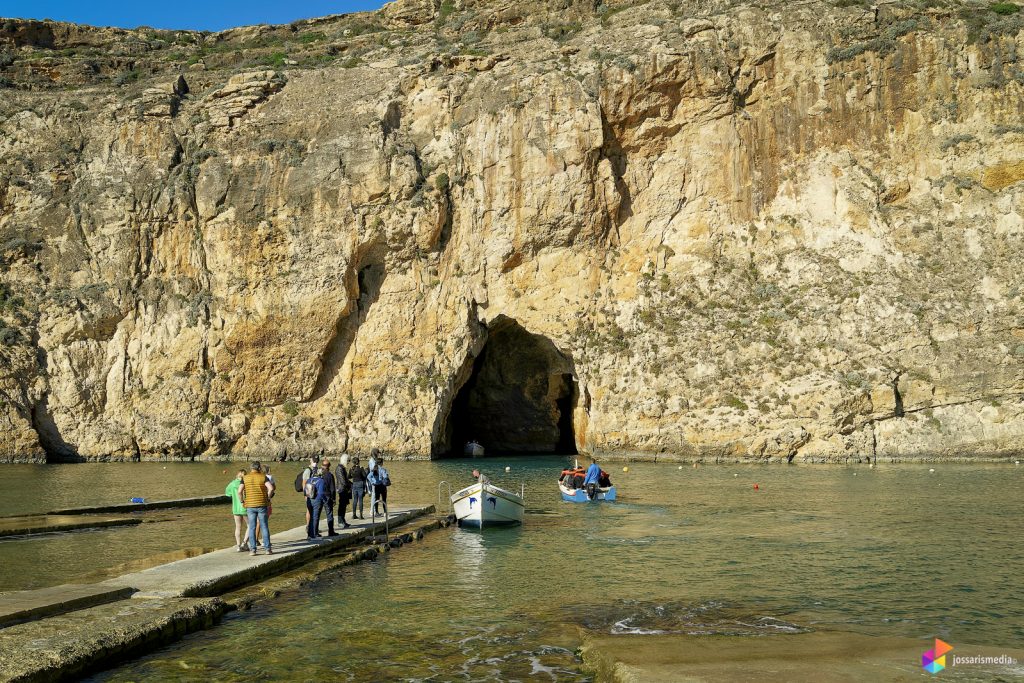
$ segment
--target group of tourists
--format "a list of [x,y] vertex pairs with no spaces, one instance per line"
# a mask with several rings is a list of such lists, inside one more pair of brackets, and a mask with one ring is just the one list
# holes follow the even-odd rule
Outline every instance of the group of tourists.
[[[332,472],[330,460],[321,456],[310,456],[307,467],[295,478],[295,490],[305,496],[307,540],[312,541],[324,537],[320,532],[320,520],[327,519],[327,536],[336,536],[334,512],[337,508],[337,522],[343,530],[352,526],[346,521],[347,509],[351,501],[351,519],[365,519],[363,503],[366,495],[370,494],[373,517],[387,513],[387,490],[391,483],[389,474],[383,463],[384,458],[379,449],[373,449],[365,470],[357,456],[342,455],[336,469]],[[267,554],[273,554],[270,539],[269,522],[276,485],[270,474],[270,469],[259,462],[252,462],[248,471],[240,469],[224,491],[231,498],[237,550],[255,556],[260,538]],[[244,537],[241,532],[243,519],[247,525]]]

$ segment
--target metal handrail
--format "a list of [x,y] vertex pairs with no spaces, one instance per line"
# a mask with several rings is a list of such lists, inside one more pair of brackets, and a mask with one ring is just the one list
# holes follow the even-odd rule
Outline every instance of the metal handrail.
[[[385,543],[389,542],[389,506],[387,502],[383,501],[378,501],[384,508],[383,520],[385,531]],[[371,540],[376,541],[376,520],[378,516],[371,503],[371,529],[375,532],[370,536]]]

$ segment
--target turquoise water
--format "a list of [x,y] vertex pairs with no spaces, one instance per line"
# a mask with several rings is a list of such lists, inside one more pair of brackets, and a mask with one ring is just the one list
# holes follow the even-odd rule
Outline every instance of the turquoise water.
[[[502,475],[503,460],[490,472],[498,484],[516,489],[525,480],[528,511],[523,528],[438,531],[375,562],[344,568],[304,590],[247,612],[229,615],[222,625],[99,676],[100,680],[223,680],[296,678],[322,678],[348,680],[585,680],[575,653],[580,627],[606,633],[716,633],[743,636],[827,629],[992,646],[1020,647],[1024,641],[1024,611],[1018,589],[1024,566],[1020,537],[1022,468],[1011,466],[913,466],[713,466],[701,467],[632,463],[627,474],[609,464],[621,501],[610,505],[561,503],[554,481],[560,458],[511,459],[512,475]],[[435,497],[438,479],[467,484],[466,471],[479,460],[393,464],[395,502],[424,502]]]

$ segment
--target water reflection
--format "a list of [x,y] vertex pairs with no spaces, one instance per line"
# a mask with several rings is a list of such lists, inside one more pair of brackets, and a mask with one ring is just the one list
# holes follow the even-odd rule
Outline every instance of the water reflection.
[[453,580],[468,587],[480,587],[483,577],[482,567],[486,561],[483,532],[464,529],[455,529],[452,544],[455,557],[455,563]]

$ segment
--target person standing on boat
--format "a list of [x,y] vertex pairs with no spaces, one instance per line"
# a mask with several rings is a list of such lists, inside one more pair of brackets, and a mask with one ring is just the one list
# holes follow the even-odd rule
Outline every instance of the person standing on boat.
[[586,472],[584,479],[584,487],[587,493],[588,498],[592,500],[596,495],[599,484],[601,470],[597,463],[595,458],[592,458],[591,463]]
[[348,472],[351,483],[352,491],[352,515],[353,519],[365,519],[363,515],[363,500],[365,493],[366,483],[366,473],[360,465],[360,461],[358,457],[353,457],[352,461],[352,465]]
[[352,486],[348,475],[349,459],[348,454],[342,454],[340,461],[335,471],[335,484],[338,494],[338,523],[343,529],[350,527],[345,518],[349,501],[351,498]]
[[478,483],[483,484],[491,484],[489,477],[481,473],[477,468],[472,471],[472,476],[477,479]]

